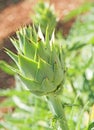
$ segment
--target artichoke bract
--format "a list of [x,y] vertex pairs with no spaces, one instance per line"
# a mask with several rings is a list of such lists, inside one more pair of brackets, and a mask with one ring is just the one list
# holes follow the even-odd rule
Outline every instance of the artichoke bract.
[[[12,43],[15,47],[18,53],[16,54],[7,49],[6,50],[7,54],[12,58],[16,65],[16,67],[14,67],[10,66],[10,70],[11,69],[16,73],[18,74],[21,80],[28,89],[33,93],[37,95],[47,95],[53,93],[58,93],[62,90],[65,77],[65,71],[64,54],[62,45],[56,43],[54,39],[54,31],[52,35],[52,36],[53,37],[49,36],[48,28],[47,27],[45,35],[44,37],[40,28],[40,26],[38,30],[35,29],[35,27],[28,26],[21,29],[17,32],[17,39],[13,38],[11,39]],[[50,40],[49,37],[51,37],[52,38]]]

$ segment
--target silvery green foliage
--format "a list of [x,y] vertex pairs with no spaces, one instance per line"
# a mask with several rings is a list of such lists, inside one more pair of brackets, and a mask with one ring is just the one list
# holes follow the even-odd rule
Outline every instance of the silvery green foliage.
[[39,26],[38,33],[37,32],[34,26],[32,27],[28,26],[30,27],[25,27],[21,29],[17,32],[17,39],[11,39],[12,42],[16,49],[18,53],[19,54],[14,54],[14,53],[7,49],[6,50],[7,54],[11,57],[16,64],[17,67],[16,68],[12,67],[10,67],[14,72],[18,74],[21,80],[29,90],[33,93],[37,95],[47,95],[53,93],[57,93],[60,91],[61,91],[65,77],[65,71],[64,58],[64,54],[63,50],[62,45],[58,44],[55,43],[54,36],[54,32],[52,35],[51,39],[49,39],[49,35],[48,28],[46,30],[45,39],[41,31],[40,27]]

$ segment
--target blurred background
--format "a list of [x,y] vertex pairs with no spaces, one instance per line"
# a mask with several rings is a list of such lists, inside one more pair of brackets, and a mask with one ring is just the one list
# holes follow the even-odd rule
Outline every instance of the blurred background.
[[[40,1],[45,5],[40,4],[39,5],[40,0],[0,0],[0,62],[0,105],[0,130],[52,130],[51,124],[49,122],[50,119],[53,120],[52,116],[47,105],[43,99],[41,105],[40,103],[41,99],[33,95],[29,92],[23,89],[22,85],[20,82],[18,77],[9,73],[5,68],[6,64],[1,61],[4,61],[11,64],[12,62],[9,56],[4,52],[4,48],[7,48],[11,50],[16,53],[16,51],[12,44],[11,45],[10,37],[16,37],[16,31],[22,27],[30,25],[34,23],[40,22],[41,26],[48,22],[52,20],[51,26],[53,24],[58,33],[56,34],[57,42],[60,43],[62,42],[64,46],[66,54],[66,65],[68,69],[67,74],[67,79],[65,83],[64,90],[62,97],[62,101],[65,105],[67,118],[71,127],[71,130],[90,130],[92,123],[94,119],[94,57],[93,59],[94,53],[94,4],[93,0],[46,0],[45,2],[49,3],[48,9],[43,0]],[[51,8],[52,13],[46,12]],[[45,21],[42,19],[45,15]],[[89,104],[87,105],[88,100]],[[70,116],[67,114],[70,113]],[[75,105],[72,104],[77,104]]]

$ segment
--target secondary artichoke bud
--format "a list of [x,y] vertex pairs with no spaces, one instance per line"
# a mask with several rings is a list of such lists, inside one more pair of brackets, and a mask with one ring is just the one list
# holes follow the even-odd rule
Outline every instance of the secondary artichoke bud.
[[36,31],[34,27],[29,27],[31,26],[27,27],[26,27],[17,32],[17,39],[11,39],[12,42],[18,52],[18,54],[15,54],[9,50],[6,49],[8,55],[13,59],[16,64],[17,68],[9,67],[18,74],[21,80],[29,90],[33,93],[37,95],[47,95],[52,93],[56,93],[60,91],[61,91],[65,77],[65,72],[64,55],[62,46],[59,44],[55,44],[53,32],[52,37],[53,38],[49,39],[49,33],[46,29],[45,39],[39,26],[38,34]]

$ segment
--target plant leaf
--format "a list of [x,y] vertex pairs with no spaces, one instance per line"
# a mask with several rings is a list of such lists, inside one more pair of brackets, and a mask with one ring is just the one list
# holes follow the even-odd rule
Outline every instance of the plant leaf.
[[29,58],[35,59],[34,58],[37,48],[36,44],[32,41],[30,41],[27,39],[24,46],[24,54]]
[[94,128],[94,122],[93,122],[89,124],[88,130],[93,130]]
[[10,75],[14,75],[15,73],[11,68],[11,66],[6,63],[6,62],[1,60],[0,63],[0,68],[5,72]]
[[33,92],[34,91],[39,91],[40,89],[40,85],[37,81],[33,80],[30,79],[26,77],[21,74],[19,74],[19,76],[21,80],[28,89],[31,89],[29,90]]
[[9,55],[16,64],[19,68],[18,60],[18,56],[9,50],[5,48],[5,52]]
[[10,38],[10,40],[18,52],[20,53],[22,51],[20,49],[18,40],[17,40],[14,38]]
[[53,77],[54,73],[53,75],[53,69],[51,65],[46,62],[42,59],[41,58],[39,62],[38,71],[36,77],[37,81],[41,82],[40,83],[46,78],[48,78],[49,81],[53,81]]
[[38,44],[38,56],[44,60],[49,61],[49,54],[48,54],[46,49],[48,49],[46,47],[42,41],[39,41]]
[[19,61],[21,72],[26,76],[31,79],[33,78],[34,79],[36,74],[38,65],[37,62],[34,61],[22,55],[19,55]]
[[57,86],[55,88],[54,84],[51,83],[48,79],[49,78],[45,78],[42,83],[41,88],[42,92],[43,90],[45,94],[47,94],[53,92],[55,90]]

